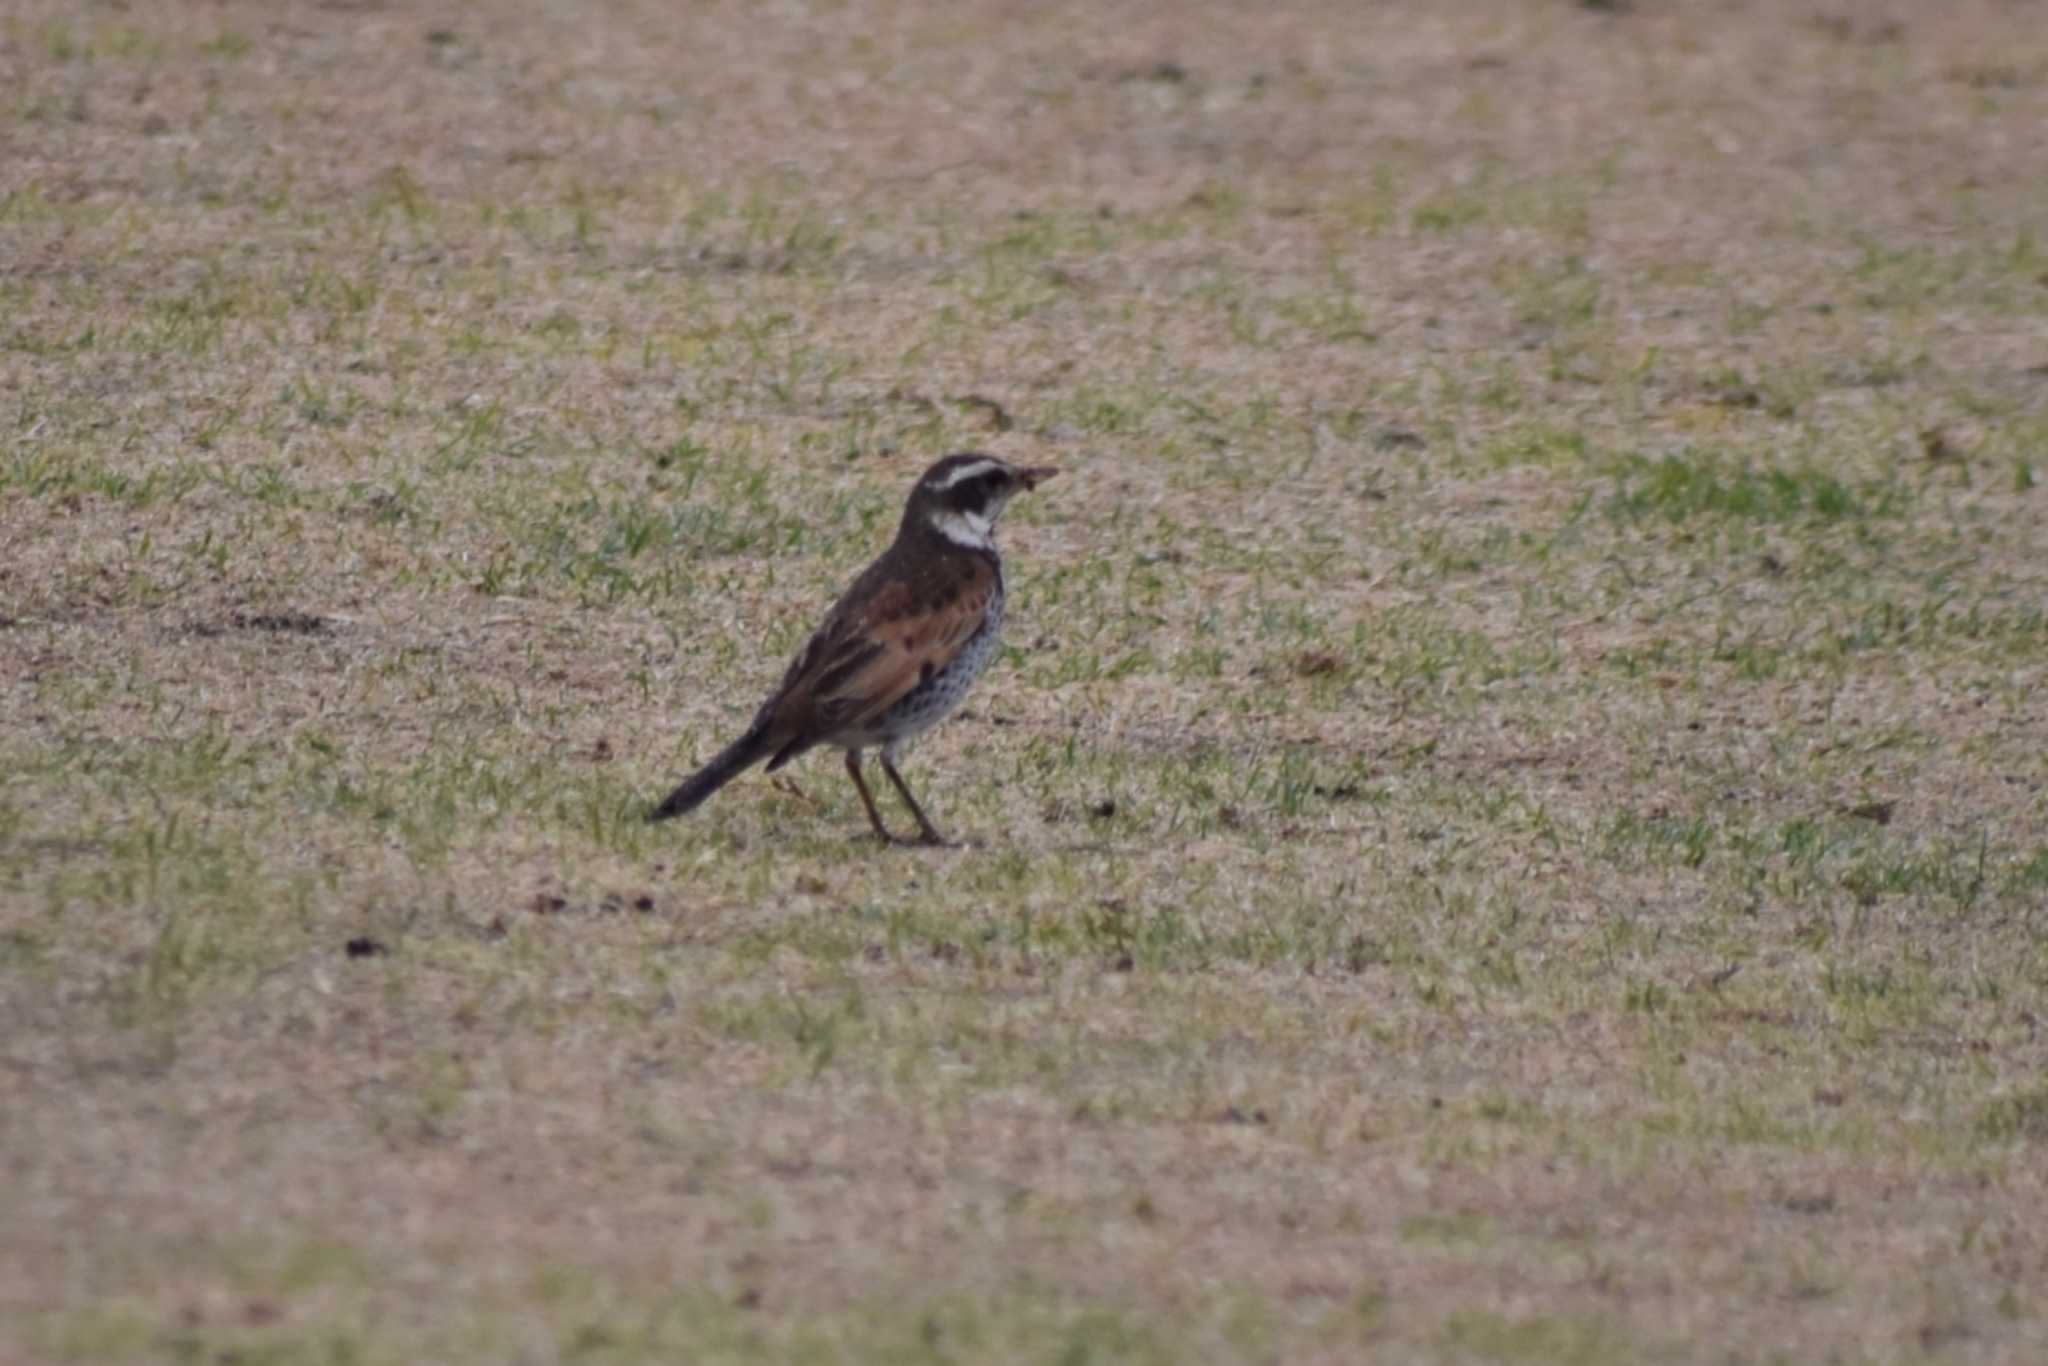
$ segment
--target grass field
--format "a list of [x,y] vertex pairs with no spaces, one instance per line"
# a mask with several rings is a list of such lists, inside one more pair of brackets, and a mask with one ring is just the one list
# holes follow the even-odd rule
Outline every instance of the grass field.
[[[1726,3],[793,4],[11,3],[0,9],[0,1359],[9,1362],[2036,1362],[2048,1358],[2048,31],[2039,4]],[[963,447],[1064,470],[1008,518],[1010,633],[966,711],[913,753],[905,772],[961,850],[880,849],[831,756],[739,782],[685,822],[650,828],[644,806],[735,734],[841,584],[884,544],[916,472]]]

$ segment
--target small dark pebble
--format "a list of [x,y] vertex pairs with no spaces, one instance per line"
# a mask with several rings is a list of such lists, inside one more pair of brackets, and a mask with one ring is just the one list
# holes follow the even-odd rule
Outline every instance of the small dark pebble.
[[1362,973],[1369,967],[1384,961],[1386,957],[1379,946],[1362,935],[1352,937],[1346,946],[1344,963],[1346,970],[1354,974]]
[[348,958],[355,959],[386,955],[389,951],[386,945],[377,939],[365,936],[349,939],[344,947]]
[[1939,427],[1922,430],[1919,436],[1923,454],[1930,462],[1951,462],[1961,460],[1962,454]]

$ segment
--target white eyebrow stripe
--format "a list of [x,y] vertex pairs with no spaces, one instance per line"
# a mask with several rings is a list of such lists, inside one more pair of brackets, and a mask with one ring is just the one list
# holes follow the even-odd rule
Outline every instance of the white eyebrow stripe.
[[942,491],[951,488],[967,479],[977,478],[1001,468],[1000,462],[990,459],[982,459],[959,467],[949,472],[943,482],[933,486],[935,491]]

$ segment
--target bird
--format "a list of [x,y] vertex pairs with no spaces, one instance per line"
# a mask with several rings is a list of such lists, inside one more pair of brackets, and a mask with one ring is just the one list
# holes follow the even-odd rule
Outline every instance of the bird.
[[[955,710],[996,653],[1007,593],[994,527],[1011,498],[1054,476],[1053,467],[1021,467],[984,453],[964,452],[945,456],[927,468],[910,490],[894,542],[851,583],[788,667],[779,685],[758,709],[748,729],[648,812],[650,822],[688,814],[746,769],[764,760],[770,773],[820,744],[839,748],[874,832],[883,843],[947,844],[895,766],[903,747]],[[871,750],[918,824],[920,840],[900,840],[885,826],[863,774],[864,755]]]

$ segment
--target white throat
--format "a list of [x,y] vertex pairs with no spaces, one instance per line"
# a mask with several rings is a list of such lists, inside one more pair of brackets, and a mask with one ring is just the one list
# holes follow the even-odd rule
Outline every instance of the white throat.
[[946,509],[933,513],[930,524],[942,536],[966,549],[991,551],[995,549],[992,535],[994,520],[983,513]]

